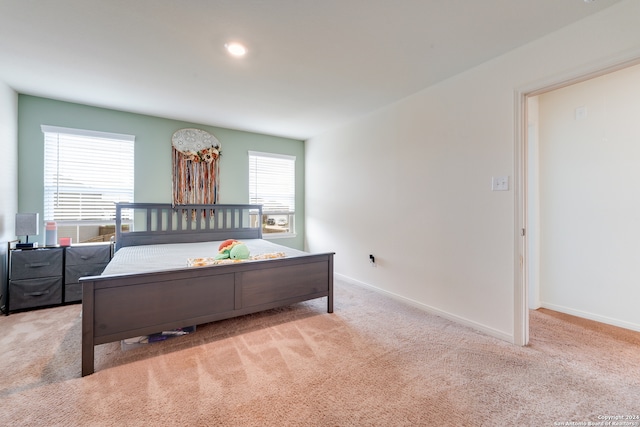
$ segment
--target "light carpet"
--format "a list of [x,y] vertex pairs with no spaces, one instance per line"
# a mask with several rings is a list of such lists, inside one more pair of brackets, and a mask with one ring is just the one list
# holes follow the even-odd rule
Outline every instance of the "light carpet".
[[[325,298],[257,314],[198,326],[196,333],[122,352],[120,342],[96,346],[96,374],[80,377],[81,306],[74,305],[0,316],[0,425],[13,426],[432,426],[546,426],[597,423],[611,417],[632,417],[640,415],[640,334],[541,310],[531,312],[531,345],[519,347],[433,315],[366,288],[335,281],[335,313],[327,314]],[[640,425],[640,420],[627,419],[630,425]]]

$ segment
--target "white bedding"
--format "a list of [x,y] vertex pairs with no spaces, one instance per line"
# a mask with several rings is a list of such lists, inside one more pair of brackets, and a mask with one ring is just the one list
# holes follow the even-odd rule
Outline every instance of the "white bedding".
[[[119,248],[101,275],[139,273],[176,269],[181,269],[187,267],[187,261],[192,258],[202,258],[215,257],[218,253],[218,249],[222,241],[214,241],[210,242],[186,243],[149,245],[131,246]],[[261,239],[242,239],[242,243],[246,244],[252,256],[278,252],[283,252],[286,257],[291,257],[308,255],[308,253],[280,245]]]

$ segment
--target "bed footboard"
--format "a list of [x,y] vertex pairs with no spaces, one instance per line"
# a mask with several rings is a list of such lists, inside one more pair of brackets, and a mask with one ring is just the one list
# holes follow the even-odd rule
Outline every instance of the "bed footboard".
[[333,252],[304,256],[234,264],[171,270],[151,273],[86,277],[81,279],[83,289],[82,312],[82,377],[94,373],[94,347],[101,344],[172,329],[196,325],[239,316],[317,298],[327,297],[327,312],[333,313]]

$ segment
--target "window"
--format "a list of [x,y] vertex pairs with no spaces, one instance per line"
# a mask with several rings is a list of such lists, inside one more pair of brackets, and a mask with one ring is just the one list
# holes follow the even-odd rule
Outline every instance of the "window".
[[133,202],[134,184],[134,136],[77,129],[73,129],[42,125],[44,136],[44,220],[65,224],[84,225],[113,224],[115,216],[115,202]]
[[249,151],[249,199],[251,204],[259,204],[263,206],[262,228],[264,237],[289,237],[295,234],[295,156],[291,156]]

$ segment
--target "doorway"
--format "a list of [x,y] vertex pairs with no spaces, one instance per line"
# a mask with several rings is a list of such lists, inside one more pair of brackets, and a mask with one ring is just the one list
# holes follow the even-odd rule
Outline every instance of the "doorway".
[[[637,243],[640,238],[640,196],[640,175],[640,166],[640,134],[639,127],[640,95],[640,62],[638,58],[593,71],[586,70],[582,76],[564,79],[517,93],[521,106],[520,140],[516,151],[522,159],[518,175],[523,181],[517,203],[526,238],[519,241],[524,260],[521,271],[522,286],[515,306],[522,303],[515,327],[522,326],[520,345],[528,342],[528,310],[542,307],[631,329],[640,330],[640,316],[629,305],[640,300],[640,290],[631,284],[640,273],[634,269],[640,256]],[[628,104],[630,99],[634,100],[633,109]],[[634,129],[620,131],[626,125]]]

